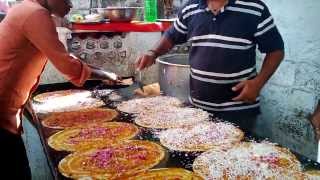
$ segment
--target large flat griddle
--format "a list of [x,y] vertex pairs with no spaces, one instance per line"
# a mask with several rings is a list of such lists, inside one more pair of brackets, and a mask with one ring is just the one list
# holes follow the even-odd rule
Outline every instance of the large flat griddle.
[[[47,145],[47,140],[51,135],[55,133],[60,130],[55,130],[44,127],[40,122],[42,120],[38,118],[35,121],[35,125],[39,133],[46,155],[51,171],[53,178],[59,180],[67,179],[60,174],[57,168],[60,160],[70,153],[67,152],[55,151]],[[120,101],[111,101],[106,94],[99,97],[105,102],[105,107],[114,109],[117,103],[134,98],[134,93],[132,92],[140,86],[136,83],[130,86],[111,86],[103,85],[98,81],[89,81],[80,89],[84,89],[94,91],[92,92],[97,92],[97,90],[108,89],[112,89],[122,97]],[[196,156],[200,154],[199,152],[188,153],[184,153],[172,151],[168,151],[166,159],[157,167],[180,167],[192,170],[192,163]],[[46,92],[71,89],[78,89],[70,83],[59,83],[55,84],[40,85],[34,95]],[[298,158],[301,162],[305,169],[320,169],[320,164],[305,157],[296,153],[295,153]],[[154,136],[154,131],[158,130],[152,130],[145,128],[141,128],[141,132],[137,139],[148,140],[159,142],[156,136]],[[134,116],[126,113],[120,112],[118,119],[123,122],[133,122]],[[253,140],[260,141],[265,138],[253,136],[249,134],[246,138],[248,140]],[[99,96],[99,93],[94,95]]]

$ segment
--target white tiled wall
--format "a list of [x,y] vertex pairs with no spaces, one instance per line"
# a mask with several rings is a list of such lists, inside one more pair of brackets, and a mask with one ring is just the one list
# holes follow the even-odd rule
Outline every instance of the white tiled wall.
[[[111,47],[107,50],[100,50],[94,49],[90,54],[94,54],[97,50],[105,54],[102,58],[94,59],[92,56],[87,63],[101,67],[106,70],[115,72],[122,76],[130,76],[134,75],[135,68],[134,67],[134,63],[137,57],[149,49],[159,40],[161,35],[160,32],[141,33],[139,32],[130,32],[125,35],[125,38],[121,38],[120,36],[115,36],[108,39],[111,45],[119,39],[124,45],[119,49],[111,48]],[[46,68],[41,78],[41,84],[57,83],[66,81],[60,73],[49,63]],[[143,78],[143,83],[150,83],[158,81],[158,75],[157,66],[152,66],[152,67],[142,72]],[[66,40],[68,36],[69,31],[64,28],[59,28],[60,40],[66,45]],[[108,52],[118,53],[119,52],[126,51],[126,57],[122,58],[117,55],[112,58],[108,58]]]

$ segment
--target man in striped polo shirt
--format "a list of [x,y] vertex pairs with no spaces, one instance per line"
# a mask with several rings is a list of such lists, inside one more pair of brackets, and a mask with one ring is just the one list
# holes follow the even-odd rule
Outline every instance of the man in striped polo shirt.
[[[191,66],[190,95],[190,102],[195,106],[211,112],[218,117],[234,122],[246,130],[250,131],[259,112],[259,94],[262,88],[267,81],[276,70],[284,56],[284,44],[282,38],[277,29],[273,19],[267,7],[262,1],[258,0],[190,0],[180,11],[177,19],[169,30],[164,35],[154,48],[137,59],[137,68],[140,70],[153,64],[158,56],[167,53],[174,45],[190,41],[191,45],[189,60]],[[261,71],[257,74],[256,65],[256,46],[261,52],[266,54]]]

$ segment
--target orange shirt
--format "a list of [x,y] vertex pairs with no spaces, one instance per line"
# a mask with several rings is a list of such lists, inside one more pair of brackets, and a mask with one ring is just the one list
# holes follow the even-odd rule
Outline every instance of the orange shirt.
[[24,0],[21,4],[17,5],[10,9],[5,19],[0,24],[0,128],[4,128],[14,133],[19,133],[20,121],[18,117],[19,110],[22,108],[28,99],[32,89],[38,84],[39,77],[43,70],[48,58],[56,68],[74,84],[80,87],[90,76],[91,72],[90,68],[79,60],[70,56],[63,45],[59,40],[55,25],[48,10],[41,6],[38,2],[31,0]]

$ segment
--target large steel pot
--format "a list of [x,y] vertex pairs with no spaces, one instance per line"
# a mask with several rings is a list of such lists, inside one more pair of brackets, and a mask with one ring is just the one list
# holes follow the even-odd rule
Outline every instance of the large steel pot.
[[190,68],[187,54],[170,54],[159,57],[156,61],[159,65],[159,82],[161,89],[165,95],[173,96],[176,97],[185,102],[189,101],[188,100],[190,90],[189,89],[189,84]]

